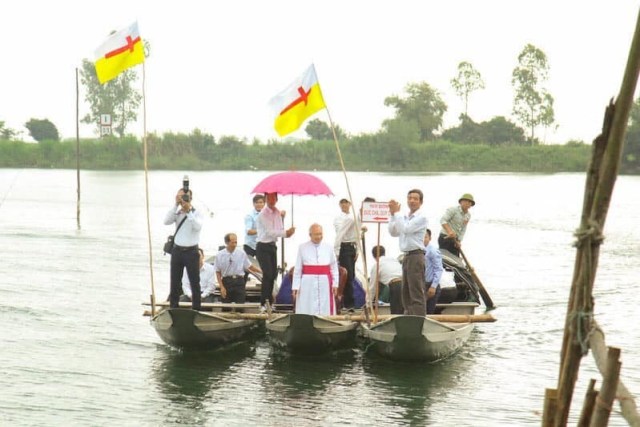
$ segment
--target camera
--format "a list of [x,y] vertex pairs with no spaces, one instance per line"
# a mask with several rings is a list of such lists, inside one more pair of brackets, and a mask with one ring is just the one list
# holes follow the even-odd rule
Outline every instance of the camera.
[[189,187],[189,179],[188,175],[185,175],[183,179],[183,185],[182,189],[184,193],[182,196],[182,200],[186,202],[190,202]]

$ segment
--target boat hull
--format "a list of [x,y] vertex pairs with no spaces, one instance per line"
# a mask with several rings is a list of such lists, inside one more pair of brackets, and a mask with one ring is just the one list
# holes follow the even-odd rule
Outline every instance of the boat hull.
[[274,346],[285,349],[290,353],[301,354],[318,354],[352,347],[355,343],[358,326],[358,322],[346,321],[333,321],[317,316],[302,314],[286,314],[266,322],[266,327],[270,341]]
[[370,348],[382,356],[391,360],[434,362],[448,357],[455,353],[465,344],[474,328],[474,323],[455,324],[451,323],[446,324],[424,317],[403,315],[394,317],[385,321],[369,327],[363,326],[363,334],[370,342]]
[[227,344],[245,339],[257,325],[257,320],[237,319],[225,319],[213,313],[195,311],[190,309],[175,308],[163,310],[150,320],[157,333],[164,342],[176,348],[193,349],[213,349]]

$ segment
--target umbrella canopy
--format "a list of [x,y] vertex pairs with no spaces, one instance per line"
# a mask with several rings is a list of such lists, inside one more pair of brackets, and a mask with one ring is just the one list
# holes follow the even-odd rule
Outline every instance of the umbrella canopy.
[[252,191],[252,193],[277,193],[283,195],[333,195],[330,189],[322,180],[315,176],[307,173],[290,171],[292,172],[284,172],[273,174],[263,179]]

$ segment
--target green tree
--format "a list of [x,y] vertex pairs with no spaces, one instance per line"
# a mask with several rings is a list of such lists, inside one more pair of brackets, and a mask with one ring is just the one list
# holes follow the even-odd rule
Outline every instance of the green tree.
[[524,130],[501,116],[497,116],[488,121],[476,123],[466,115],[462,114],[460,118],[461,122],[459,126],[447,129],[442,134],[442,139],[448,141],[466,144],[486,144],[495,146],[500,145],[523,145],[526,141],[524,134]]
[[[333,134],[330,126],[326,123],[318,119],[310,120],[305,128],[305,131],[310,138],[317,141],[324,140],[333,140]],[[345,132],[337,125],[335,127],[336,137],[340,140],[345,138],[346,136]]]
[[385,106],[390,106],[396,109],[395,118],[408,122],[412,122],[416,124],[420,132],[420,142],[435,139],[434,132],[438,130],[442,125],[444,113],[447,111],[447,106],[440,96],[439,92],[431,87],[428,83],[424,82],[418,83],[410,83],[404,88],[408,96],[405,99],[395,95],[385,98],[384,103]]
[[58,131],[56,127],[52,122],[47,119],[37,119],[31,118],[25,125],[31,137],[35,140],[39,142],[46,140],[55,141],[59,141],[59,135]]
[[10,128],[6,127],[5,122],[6,121],[0,121],[0,138],[4,139],[5,140],[9,140],[13,138],[17,133],[16,131]]
[[483,133],[486,142],[491,145],[507,145],[505,144],[521,145],[525,144],[526,140],[523,129],[519,127],[502,116],[496,116],[490,120],[482,123]]
[[630,114],[629,123],[622,155],[621,170],[626,173],[640,173],[640,97],[635,101]]
[[120,137],[124,136],[129,123],[134,122],[137,118],[137,113],[142,97],[140,93],[133,89],[132,85],[137,79],[137,73],[131,68],[124,71],[118,77],[103,84],[99,83],[96,73],[94,63],[84,58],[82,63],[81,76],[81,82],[84,86],[86,91],[85,100],[90,104],[90,113],[83,117],[81,121],[88,124],[95,123],[98,135],[100,128],[100,115],[105,114],[111,114],[114,132]]
[[535,140],[535,129],[539,124],[548,127],[554,123],[553,98],[546,90],[544,84],[548,78],[549,68],[546,54],[531,44],[527,44],[518,57],[518,64],[512,74],[512,84],[515,92],[513,110],[514,115],[523,126],[530,130],[530,141],[533,146]]
[[477,90],[484,89],[485,85],[482,79],[480,72],[475,69],[471,63],[464,61],[458,64],[458,73],[456,77],[451,80],[451,84],[456,93],[464,102],[465,108],[464,115],[468,117],[468,100],[471,93]]

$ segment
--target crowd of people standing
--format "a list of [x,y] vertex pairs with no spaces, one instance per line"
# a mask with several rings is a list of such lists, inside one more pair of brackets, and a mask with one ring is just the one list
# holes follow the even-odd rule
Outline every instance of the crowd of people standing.
[[[245,288],[249,271],[261,275],[260,305],[264,312],[274,303],[274,284],[280,271],[277,264],[277,241],[292,237],[296,231],[296,227],[285,228],[284,220],[286,212],[277,208],[278,193],[257,194],[253,198],[253,209],[244,217],[244,240],[242,249],[237,249],[238,237],[231,231],[224,236],[225,245],[218,253],[214,264],[207,264],[199,242],[203,221],[201,213],[192,206],[193,193],[187,182],[176,192],[175,203],[165,216],[164,224],[176,226],[171,253],[169,305],[177,308],[180,301],[191,301],[193,310],[199,310],[202,302],[212,302],[217,282],[222,302],[243,304],[246,299]],[[388,202],[388,234],[398,238],[398,246],[402,254],[402,261],[386,256],[386,249],[380,245],[371,249],[375,262],[370,271],[370,293],[375,293],[375,301],[389,301],[392,314],[422,315],[434,313],[440,292],[443,268],[441,252],[433,245],[427,218],[421,210],[425,197],[420,189],[410,189],[406,197],[407,211],[403,213],[401,203],[393,199]],[[360,225],[362,212],[357,218],[349,200],[342,198],[339,202],[340,211],[333,221],[335,236],[333,244],[323,242],[323,227],[315,222],[308,230],[309,240],[299,246],[292,278],[292,295],[296,313],[327,315],[357,308],[354,297],[356,262],[359,251],[361,235],[367,228]],[[440,248],[458,256],[471,216],[469,209],[475,205],[474,197],[468,193],[461,195],[457,205],[446,209],[440,220],[440,228],[437,240]],[[249,257],[256,257],[259,268],[252,263]],[[341,287],[341,269],[344,273]]]

